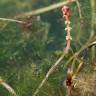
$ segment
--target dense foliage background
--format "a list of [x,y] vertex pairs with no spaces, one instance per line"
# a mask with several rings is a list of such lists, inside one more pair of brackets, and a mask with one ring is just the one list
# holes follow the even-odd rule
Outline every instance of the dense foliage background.
[[[18,96],[32,96],[32,95],[46,74],[49,69],[60,56],[62,53],[62,51],[66,45],[66,41],[65,39],[66,33],[64,29],[65,28],[64,19],[62,16],[61,8],[59,8],[37,16],[33,16],[30,21],[32,22],[32,26],[28,29],[22,27],[25,27],[17,23],[4,21],[0,21],[0,77],[8,83],[16,92]],[[91,35],[91,20],[92,16],[91,11],[92,13],[91,7],[90,0],[79,0],[80,2],[83,17],[81,22],[79,17],[78,10],[76,3],[69,4],[71,11],[71,25],[72,29],[71,34],[73,39],[71,43],[71,47],[69,53],[64,59],[65,60],[61,62],[62,64],[61,65],[50,77],[46,83],[42,88],[38,94],[38,96],[65,96],[65,90],[62,84],[66,74],[66,69],[64,65],[74,53],[80,49],[89,39]],[[18,15],[19,14],[30,11],[36,9],[45,7],[65,0],[0,0],[0,17],[8,18],[12,18]],[[90,51],[87,52],[83,53],[82,53],[80,57],[85,56],[88,64],[85,65],[83,69],[84,72],[90,72],[89,65],[92,61],[92,56]],[[0,96],[11,96],[11,94],[1,86],[0,87]],[[22,18],[19,20],[24,20],[27,18]],[[96,28],[94,28],[95,30],[96,32]],[[96,35],[96,33],[93,34]]]

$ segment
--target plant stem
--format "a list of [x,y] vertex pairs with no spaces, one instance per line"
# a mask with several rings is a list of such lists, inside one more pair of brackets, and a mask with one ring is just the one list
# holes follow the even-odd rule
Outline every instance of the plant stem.
[[64,5],[66,5],[72,2],[75,2],[77,0],[70,0],[72,1],[67,0],[56,4],[54,4],[49,6],[39,9],[28,12],[24,13],[20,15],[16,16],[16,18],[29,17],[34,15],[38,15],[52,10],[56,9],[63,6]]
[[4,18],[0,18],[1,22],[2,21],[14,22],[22,24],[26,22],[24,22],[19,20],[13,19]]
[[[92,15],[91,19],[92,17],[91,22],[91,39],[95,34],[95,28],[94,30],[95,26],[96,18],[95,20],[96,16],[95,10],[96,12],[95,8],[96,4],[96,0],[90,0],[91,6],[91,15]],[[92,57],[92,61],[96,56],[96,53],[95,46],[93,46],[91,50]]]

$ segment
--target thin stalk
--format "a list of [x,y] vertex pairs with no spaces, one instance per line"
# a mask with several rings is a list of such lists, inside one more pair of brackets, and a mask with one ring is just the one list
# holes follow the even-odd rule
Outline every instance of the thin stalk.
[[0,84],[5,88],[14,96],[16,96],[16,93],[12,87],[4,81],[5,80],[0,79]]
[[48,12],[61,7],[64,5],[66,5],[72,2],[75,2],[77,0],[73,0],[69,1],[71,0],[67,0],[56,4],[53,4],[49,6],[39,9],[28,12],[24,13],[20,15],[16,16],[16,18],[28,17],[36,15],[39,15],[43,13]]
[[13,22],[20,23],[21,24],[26,22],[24,22],[19,20],[13,19],[4,18],[0,18],[0,21],[4,21]]
[[[91,19],[92,17],[91,22],[91,39],[95,34],[95,28],[94,30],[95,27],[96,18],[95,20],[96,16],[95,10],[96,12],[95,8],[96,4],[96,0],[90,0],[91,6],[91,15],[92,15]],[[96,56],[96,50],[94,45],[91,49],[92,59],[93,60]]]

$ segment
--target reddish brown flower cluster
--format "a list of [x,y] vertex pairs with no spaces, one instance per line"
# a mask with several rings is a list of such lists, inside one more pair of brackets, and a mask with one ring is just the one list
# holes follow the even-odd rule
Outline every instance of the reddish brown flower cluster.
[[67,45],[64,51],[66,52],[64,53],[68,53],[68,52],[70,48],[70,43],[72,39],[70,33],[70,32],[72,28],[70,26],[70,14],[71,16],[70,8],[67,6],[63,6],[62,9],[63,16],[65,19],[65,23],[66,27],[65,30],[67,33],[66,39],[67,43]]
[[62,9],[63,17],[67,20],[69,21],[71,13],[70,14],[70,10],[68,6],[63,6]]

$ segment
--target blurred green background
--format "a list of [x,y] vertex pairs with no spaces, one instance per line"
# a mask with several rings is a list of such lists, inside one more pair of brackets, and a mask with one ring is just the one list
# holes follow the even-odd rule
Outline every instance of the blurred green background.
[[[65,39],[66,33],[64,29],[66,27],[64,23],[64,19],[62,16],[61,8],[59,8],[37,16],[32,16],[32,17],[30,21],[32,22],[32,26],[28,29],[24,29],[21,24],[16,23],[12,22],[0,21],[0,77],[4,80],[16,91],[17,95],[18,96],[32,96],[38,86],[42,80],[45,76],[50,67],[51,67],[60,56],[65,46],[66,48],[66,41]],[[79,0],[80,2],[82,13],[83,18],[82,19],[83,21],[81,22],[79,17],[78,10],[76,3],[69,4],[71,11],[71,25],[72,29],[71,34],[73,39],[71,43],[71,46],[69,54],[65,57],[64,61],[61,62],[62,64],[49,78],[45,85],[43,86],[37,96],[65,96],[65,90],[62,84],[65,76],[66,74],[66,68],[64,68],[64,65],[71,56],[77,51],[89,40],[91,32],[91,11],[92,13],[91,7],[90,0]],[[41,8],[57,3],[65,0],[0,0],[0,17],[7,18],[13,18],[18,15],[22,13]],[[1,86],[0,87],[0,96],[12,96],[6,89]],[[90,63],[91,61],[90,56],[91,58],[90,52],[89,52],[86,57],[88,62]],[[22,18],[19,20],[24,20],[27,18]]]

